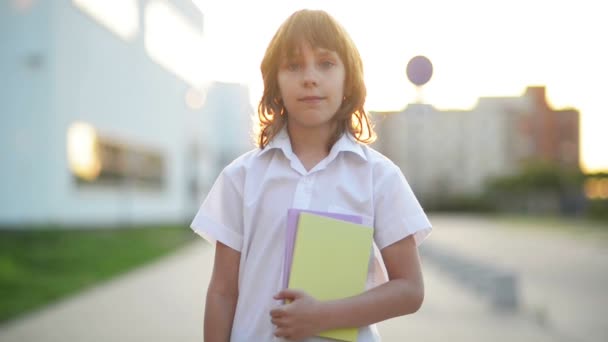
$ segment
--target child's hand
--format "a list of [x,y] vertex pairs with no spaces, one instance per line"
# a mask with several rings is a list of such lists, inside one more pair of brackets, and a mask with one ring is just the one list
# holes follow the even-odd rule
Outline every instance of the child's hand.
[[278,337],[286,338],[292,340],[300,340],[314,335],[322,331],[321,324],[321,320],[319,316],[320,306],[320,302],[315,299],[304,292],[299,290],[286,289],[273,296],[277,300],[291,300],[291,303],[283,305],[270,311],[271,321],[277,328],[274,334]]

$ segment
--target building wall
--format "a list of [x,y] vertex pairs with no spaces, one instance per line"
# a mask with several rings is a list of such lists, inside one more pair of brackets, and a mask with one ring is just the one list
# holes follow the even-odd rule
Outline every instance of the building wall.
[[[76,6],[72,0],[33,2],[32,7],[19,12],[11,8],[11,2],[1,2],[0,21],[4,43],[0,57],[0,68],[9,81],[3,84],[0,96],[2,119],[0,129],[2,168],[0,172],[0,226],[56,223],[70,225],[110,225],[132,223],[184,222],[191,219],[210,183],[209,179],[225,164],[227,154],[233,155],[244,150],[249,139],[229,135],[233,128],[242,129],[242,117],[251,115],[247,89],[238,85],[211,85],[206,97],[209,104],[221,100],[211,112],[203,106],[188,104],[186,98],[194,85],[155,61],[146,51],[144,7],[152,1],[139,0],[139,28],[134,37],[127,39],[116,34]],[[74,122],[84,122],[94,127],[99,137],[112,144],[130,149],[152,151],[163,158],[163,176],[160,186],[145,186],[130,177],[115,182],[81,181],[69,169],[67,143],[68,129]],[[168,3],[201,30],[202,17],[189,0],[173,0]],[[218,131],[220,125],[223,133],[205,134]]]
[[206,192],[213,184],[217,177],[224,167],[241,154],[255,147],[252,137],[252,117],[254,113],[251,104],[247,87],[236,83],[214,82],[208,87],[205,103],[201,110],[201,129],[200,134],[204,139],[201,144],[199,165],[200,189],[196,202],[196,210],[203,199]]
[[452,197],[481,194],[488,179],[516,173],[530,160],[546,160],[578,168],[578,112],[574,110],[555,111],[546,104],[544,88],[531,87],[520,97],[480,98],[475,108],[469,111],[440,111],[429,105],[419,104],[408,105],[402,112],[375,113],[379,138],[376,147],[400,166],[415,192],[423,203],[433,203]]
[[571,109],[555,110],[549,107],[546,101],[546,92],[544,87],[529,87],[523,97],[525,97],[530,105],[526,113],[523,114],[524,120],[523,125],[528,128],[525,132],[530,143],[531,154],[535,158],[544,161],[557,164],[567,168],[579,168],[579,115],[578,111]]
[[47,176],[47,165],[53,162],[53,157],[47,149],[56,143],[51,139],[53,118],[48,114],[53,102],[50,91],[52,82],[53,48],[51,12],[53,7],[50,2],[42,1],[31,9],[20,9],[14,1],[2,1],[0,5],[0,71],[2,78],[0,85],[0,217],[2,221],[15,222],[26,220],[41,221],[49,216],[51,199],[46,195],[53,190]]
[[214,82],[208,90],[206,100],[201,114],[205,119],[204,127],[206,128],[206,144],[208,149],[214,151],[222,151],[222,153],[216,157],[219,167],[223,168],[237,156],[254,147],[252,136],[252,121],[254,112],[249,99],[249,92],[247,87],[236,83]]
[[[189,111],[183,99],[189,86],[153,62],[145,53],[141,24],[139,35],[132,41],[125,41],[104,28],[68,1],[56,2],[53,15],[54,49],[55,61],[52,91],[55,101],[53,109],[55,140],[60,142],[53,153],[56,157],[50,167],[54,190],[49,194],[55,198],[52,220],[74,222],[105,222],[111,223],[182,220],[186,196],[184,192],[185,159],[184,120]],[[66,139],[69,125],[78,120],[90,123],[107,139],[133,146],[141,146],[159,151],[164,158],[165,178],[162,188],[142,190],[128,183],[96,186],[83,186],[78,184],[67,168]]]

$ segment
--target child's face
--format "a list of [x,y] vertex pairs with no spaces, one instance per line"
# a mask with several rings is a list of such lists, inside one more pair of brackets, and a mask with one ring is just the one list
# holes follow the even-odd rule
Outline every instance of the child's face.
[[299,48],[292,58],[284,58],[279,68],[278,75],[278,83],[281,96],[288,113],[289,126],[299,126],[307,128],[314,128],[331,125],[331,120],[341,105],[344,94],[345,68],[342,61],[336,52],[320,48],[312,48],[310,44],[304,43]]

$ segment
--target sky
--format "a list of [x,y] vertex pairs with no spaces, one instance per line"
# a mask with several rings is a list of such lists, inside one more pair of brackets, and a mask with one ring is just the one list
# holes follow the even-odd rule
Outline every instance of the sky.
[[407,79],[405,71],[407,62],[417,54],[430,58],[434,68],[433,78],[421,89],[422,99],[440,109],[465,109],[474,107],[478,98],[484,96],[520,96],[528,85],[546,85],[548,102],[556,109],[574,107],[581,111],[581,149],[582,167],[587,171],[608,170],[608,119],[603,92],[608,90],[608,49],[603,47],[608,23],[602,15],[601,2],[588,0],[573,1],[549,0],[476,1],[472,0],[451,1],[433,0],[403,2],[383,0],[362,1],[228,0],[193,0],[204,14],[204,50],[213,52],[205,54],[210,80],[245,83],[250,87],[252,103],[257,103],[263,88],[259,66],[265,50],[276,29],[294,11],[302,8],[325,9],[345,27],[358,47],[363,58],[368,95],[366,106],[368,110],[399,110],[417,99],[418,91]]

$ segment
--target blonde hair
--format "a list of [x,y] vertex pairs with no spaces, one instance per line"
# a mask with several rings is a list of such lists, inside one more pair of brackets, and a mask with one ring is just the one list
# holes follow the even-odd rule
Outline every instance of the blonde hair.
[[263,149],[279,132],[283,128],[288,113],[281,100],[277,77],[279,68],[284,57],[290,57],[301,43],[307,42],[314,48],[320,47],[336,52],[344,64],[346,72],[344,84],[344,99],[334,118],[338,123],[336,131],[330,140],[330,146],[334,144],[345,131],[349,131],[357,141],[367,144],[372,142],[377,138],[364,107],[366,92],[363,76],[363,64],[358,50],[348,34],[340,24],[326,12],[319,10],[301,10],[292,14],[278,29],[268,46],[261,64],[261,69],[264,85],[264,91],[258,106],[259,129],[256,140],[258,146]]

